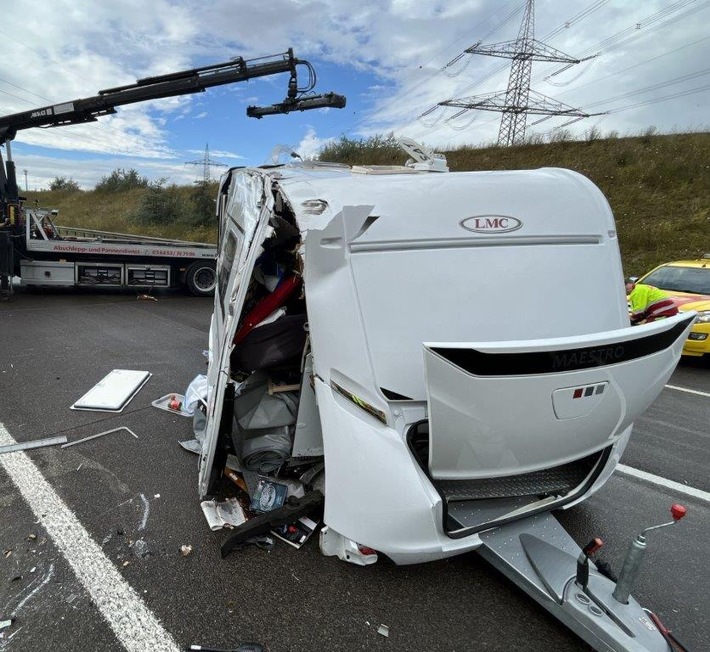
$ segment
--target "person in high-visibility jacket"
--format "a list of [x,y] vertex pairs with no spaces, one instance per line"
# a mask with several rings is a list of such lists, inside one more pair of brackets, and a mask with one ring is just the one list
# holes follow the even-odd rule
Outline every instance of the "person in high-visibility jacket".
[[678,309],[674,301],[663,291],[654,286],[626,281],[626,288],[630,317],[632,325],[650,322],[677,314]]

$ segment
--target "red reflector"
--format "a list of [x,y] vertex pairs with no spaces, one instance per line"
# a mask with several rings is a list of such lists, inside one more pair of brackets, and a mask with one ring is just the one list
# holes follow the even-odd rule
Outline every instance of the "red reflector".
[[575,389],[574,392],[573,397],[574,399],[579,398],[582,396],[583,390],[582,388],[577,388],[579,389]]
[[362,555],[375,555],[377,554],[375,550],[369,547],[358,544],[358,549]]

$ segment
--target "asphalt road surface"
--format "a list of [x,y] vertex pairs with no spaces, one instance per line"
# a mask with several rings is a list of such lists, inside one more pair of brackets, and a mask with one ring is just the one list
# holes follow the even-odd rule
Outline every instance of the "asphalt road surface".
[[[137,300],[134,294],[67,291],[18,292],[12,301],[0,305],[0,445],[66,434],[70,441],[124,425],[137,434],[137,440],[124,430],[71,448],[49,447],[0,457],[0,621],[15,617],[0,633],[0,652],[70,651],[74,652],[173,651],[189,644],[231,649],[248,640],[263,643],[269,651],[392,650],[582,651],[590,649],[475,554],[413,567],[397,567],[385,560],[363,569],[320,554],[315,537],[299,550],[282,543],[269,551],[250,546],[221,559],[218,551],[225,534],[208,530],[197,496],[197,458],[177,444],[192,437],[191,420],[154,408],[150,402],[171,392],[183,393],[192,378],[205,370],[211,301],[173,292],[157,294],[158,302]],[[683,502],[690,512],[682,523],[650,535],[644,571],[633,595],[655,611],[692,651],[710,650],[710,577],[707,567],[710,532],[710,432],[710,365],[681,362],[664,392],[637,425],[619,471],[593,499],[557,516],[580,545],[599,535],[607,542],[602,557],[618,572],[628,541],[644,527],[666,521],[671,503]],[[153,376],[121,414],[71,411],[68,407],[114,368],[147,370]],[[388,638],[376,633],[381,623],[390,627]],[[191,553],[183,557],[180,546],[191,546]],[[641,480],[636,470],[653,474]]]

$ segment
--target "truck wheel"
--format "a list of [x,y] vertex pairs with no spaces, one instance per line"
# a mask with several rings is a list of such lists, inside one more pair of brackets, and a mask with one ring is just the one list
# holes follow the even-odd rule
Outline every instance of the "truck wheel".
[[191,294],[198,296],[213,296],[216,284],[216,266],[214,261],[196,261],[186,270],[186,285]]

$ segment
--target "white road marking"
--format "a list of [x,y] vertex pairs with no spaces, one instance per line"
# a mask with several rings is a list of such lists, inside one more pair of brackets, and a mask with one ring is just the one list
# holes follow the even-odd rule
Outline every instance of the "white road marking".
[[665,387],[671,389],[701,396],[710,397],[710,393],[697,390],[694,390],[677,386],[667,384]]
[[675,491],[704,501],[710,503],[710,493],[671,480],[622,464],[618,464],[615,470],[621,473],[632,476]]
[[[6,472],[67,561],[124,648],[130,652],[178,652],[180,648],[139,596],[105,555],[74,514],[55,492],[25,452],[20,451],[0,456],[0,465]],[[0,444],[15,444],[15,440],[0,421]]]

